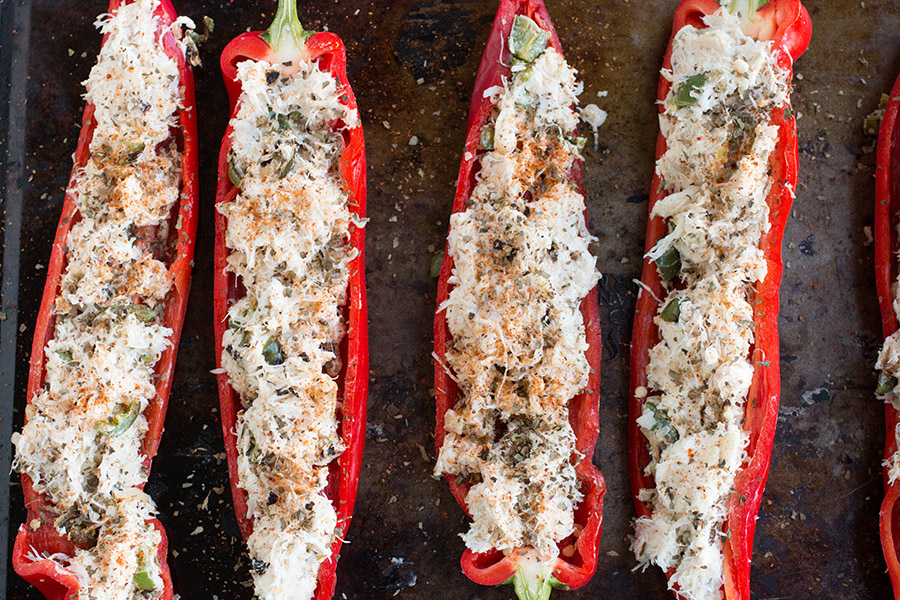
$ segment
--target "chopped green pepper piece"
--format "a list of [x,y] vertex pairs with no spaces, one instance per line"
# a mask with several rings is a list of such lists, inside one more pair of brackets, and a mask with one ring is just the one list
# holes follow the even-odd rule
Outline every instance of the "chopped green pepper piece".
[[231,182],[234,186],[240,188],[242,184],[244,172],[230,160],[228,162],[228,175]]
[[878,385],[875,391],[876,395],[884,395],[894,390],[898,383],[898,379],[883,372],[880,372],[879,376]]
[[266,342],[262,350],[263,357],[268,364],[275,366],[283,364],[285,359],[282,353],[282,349],[279,341],[276,336],[272,336]]
[[58,350],[57,355],[65,362],[71,362],[73,359],[71,352],[67,350]]
[[665,411],[653,403],[647,401],[646,405],[652,412],[655,420],[655,424],[651,429],[655,431],[662,430],[665,439],[670,443],[674,443],[679,439],[679,435],[676,429],[672,426],[671,419]]
[[147,570],[140,570],[134,574],[133,579],[134,584],[137,589],[143,591],[151,591],[156,589],[157,587],[156,583],[153,578],[148,572]]
[[141,321],[146,323],[151,321],[158,317],[156,310],[148,306],[135,303],[128,304],[127,310],[136,316]]
[[336,378],[340,373],[341,365],[339,359],[332,359],[325,363],[323,367],[324,372],[332,378]]
[[569,139],[570,143],[571,141],[575,147],[577,152],[582,153],[586,145],[587,139],[586,137],[575,137]]
[[92,546],[96,544],[99,536],[99,528],[85,519],[79,519],[68,526],[66,531],[68,539],[74,544],[86,546]]
[[515,15],[509,39],[509,50],[515,57],[527,62],[533,61],[539,57],[547,47],[550,36],[550,32],[541,28],[529,17],[522,15]]
[[863,128],[863,132],[868,135],[877,135],[884,114],[879,111],[875,111],[864,119]]
[[246,452],[247,457],[250,462],[254,463],[258,463],[261,457],[261,451],[255,441],[255,439],[250,433],[248,446]]
[[160,576],[151,552],[150,548],[146,546],[139,551],[138,562],[138,568],[133,577],[133,582],[136,588],[141,591],[150,591],[162,588],[164,584]]
[[680,254],[676,247],[672,246],[662,255],[655,260],[661,277],[667,282],[672,280],[680,273],[681,267],[681,259]]
[[125,158],[126,162],[134,162],[145,148],[145,143],[142,141],[132,142],[134,141],[124,141],[123,146],[126,152]]
[[688,76],[681,84],[675,96],[674,100],[675,106],[688,106],[697,104],[698,100],[697,95],[706,82],[706,75],[702,73]]
[[683,300],[683,297],[675,297],[666,304],[660,314],[660,318],[665,321],[672,323],[673,322],[677,322],[680,316],[680,306]]
[[116,437],[122,434],[130,428],[140,413],[140,403],[134,402],[129,404],[124,412],[112,415],[105,421],[100,421],[95,424],[95,429],[103,435],[110,437]]
[[483,150],[494,150],[494,125],[490,123],[484,125],[481,131],[479,148]]
[[156,309],[150,307],[142,304],[135,303],[115,304],[109,310],[117,320],[125,319],[129,313],[135,315],[137,319],[145,323],[153,321],[159,316]]

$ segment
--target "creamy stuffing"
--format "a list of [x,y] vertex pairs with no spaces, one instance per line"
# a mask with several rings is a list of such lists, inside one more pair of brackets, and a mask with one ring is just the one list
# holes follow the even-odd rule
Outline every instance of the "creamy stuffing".
[[58,531],[79,546],[74,557],[49,557],[76,573],[81,582],[78,600],[123,600],[159,597],[163,590],[156,550],[162,536],[148,522],[156,512],[153,500],[138,490],[147,480],[148,471],[141,448],[149,426],[144,411],[156,398],[157,362],[170,343],[171,330],[161,322],[172,281],[169,271],[172,219],[181,189],[181,154],[171,133],[182,100],[177,62],[162,49],[163,29],[153,14],[160,0],[141,0],[122,6],[115,15],[102,15],[97,23],[107,39],[85,85],[97,124],[90,143],[90,159],[73,180],[77,213],[64,247],[66,264],[53,310],[53,336],[45,348],[46,368],[45,384],[26,407],[27,424],[12,438],[17,450],[13,468],[31,478],[35,490],[50,502],[44,516],[52,519]]
[[465,210],[452,215],[447,247],[455,265],[449,281],[453,289],[438,311],[444,311],[452,338],[446,349],[445,360],[460,388],[460,401],[443,416],[446,435],[434,471],[436,476],[446,473],[472,485],[465,500],[474,521],[464,537],[467,546],[475,552],[533,547],[544,561],[558,556],[558,542],[575,532],[574,512],[582,497],[574,465],[582,458],[577,451],[566,405],[586,387],[590,370],[585,354],[588,347],[580,305],[600,277],[588,248],[592,238],[585,225],[585,199],[571,178],[584,140],[573,136],[579,118],[574,109],[581,86],[574,71],[554,49],[548,48],[531,61],[513,59],[512,78],[484,93],[494,101],[494,110],[484,129],[476,183]]
[[350,244],[350,228],[364,225],[352,215],[338,167],[343,146],[341,130],[359,127],[358,113],[340,102],[345,90],[334,76],[308,61],[298,61],[289,67],[258,61],[243,61],[236,70],[242,87],[238,112],[231,122],[233,131],[228,174],[240,191],[234,200],[218,205],[227,222],[225,241],[230,251],[227,268],[240,282],[245,292],[229,309],[221,363],[244,406],[237,419],[239,486],[248,493],[248,517],[253,518],[253,531],[247,540],[257,596],[269,600],[308,600],[314,593],[320,563],[330,556],[331,545],[341,530],[334,507],[324,495],[330,463],[344,450],[336,421],[340,406],[337,378],[342,368],[338,346],[345,334],[344,310],[351,263],[359,251]]
[[659,123],[668,147],[656,165],[666,196],[655,204],[652,215],[667,219],[669,231],[648,254],[669,282],[656,319],[660,340],[650,351],[647,377],[650,390],[638,423],[647,440],[651,461],[644,471],[655,479],[656,487],[641,490],[639,497],[651,511],[651,516],[637,519],[632,548],[640,562],[674,570],[668,584],[687,600],[716,600],[723,597],[723,529],[736,476],[746,458],[748,436],[743,427],[744,407],[755,370],[749,354],[754,340],[753,285],[766,277],[767,264],[759,242],[770,226],[767,199],[770,190],[769,161],[778,140],[778,128],[771,124],[771,114],[788,106],[788,74],[777,66],[772,43],[753,39],[742,32],[739,18],[722,9],[704,18],[707,28],[683,27],[673,39],[672,69],[661,72],[672,83]]

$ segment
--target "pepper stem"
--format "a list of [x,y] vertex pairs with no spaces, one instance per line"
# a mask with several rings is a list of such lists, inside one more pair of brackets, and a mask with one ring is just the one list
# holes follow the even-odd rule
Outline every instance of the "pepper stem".
[[[766,21],[760,16],[758,11],[764,6],[769,3],[769,0],[719,0],[719,3],[727,9],[731,14],[737,14],[741,21],[741,28],[745,34],[755,39],[763,39],[767,32]],[[767,31],[771,34],[774,31]]]
[[553,587],[564,587],[552,575],[555,560],[543,561],[538,557],[536,552],[532,551],[521,557],[517,563],[515,573],[512,578],[515,593],[519,600],[548,600]]
[[726,5],[724,1],[720,2],[732,13],[737,13],[746,19],[750,19],[755,15],[756,11],[766,4],[769,0],[728,0]]
[[306,40],[314,33],[304,30],[299,20],[297,12],[297,0],[279,0],[276,15],[270,27],[259,36],[270,45],[273,53],[279,62],[284,62],[294,60],[303,53]]

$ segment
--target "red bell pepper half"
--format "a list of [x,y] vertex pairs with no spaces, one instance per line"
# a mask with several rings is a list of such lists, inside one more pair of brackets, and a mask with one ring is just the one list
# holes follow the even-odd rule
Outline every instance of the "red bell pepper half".
[[[555,586],[571,589],[583,587],[596,571],[598,545],[602,527],[602,507],[606,486],[602,475],[591,461],[599,429],[599,390],[601,359],[601,338],[597,292],[595,287],[582,301],[581,308],[589,347],[586,354],[591,370],[586,391],[569,400],[569,420],[576,437],[576,448],[583,457],[575,467],[584,497],[576,509],[575,521],[581,531],[577,538],[571,536],[559,543],[561,549],[574,544],[575,552],[571,557],[560,554],[552,573]],[[464,211],[479,169],[481,131],[495,105],[483,95],[486,89],[503,84],[502,79],[511,77],[511,56],[506,45],[516,15],[528,16],[550,35],[549,45],[562,55],[562,47],[543,0],[501,0],[476,77],[470,112],[465,151],[460,169],[452,213]],[[474,582],[484,585],[514,584],[518,593],[521,583],[515,580],[527,552],[523,549],[507,555],[498,550],[480,554],[466,549],[461,559],[462,571]],[[436,418],[435,445],[439,453],[445,437],[444,414],[460,400],[460,392],[455,382],[444,369],[446,349],[452,338],[444,313],[436,312],[434,324]],[[452,290],[448,281],[453,269],[453,261],[446,248],[438,282],[437,306],[441,306]],[[445,476],[455,500],[469,514],[465,499],[471,484],[457,482],[455,477]],[[583,194],[581,164],[576,164],[571,175]]]
[[[156,373],[159,377],[156,387],[157,398],[144,411],[149,426],[141,449],[148,470],[160,443],[182,325],[188,297],[197,221],[198,155],[195,98],[193,76],[171,28],[178,16],[169,0],[161,0],[155,12],[165,52],[177,62],[181,82],[182,106],[178,114],[178,127],[172,132],[182,151],[182,186],[179,204],[170,217],[173,251],[169,261],[168,273],[174,284],[166,302],[163,324],[172,330],[167,347],[156,364]],[[33,560],[32,549],[45,557],[57,553],[74,556],[75,545],[57,532],[52,519],[43,519],[41,515],[50,504],[46,498],[35,492],[30,477],[22,474],[22,484],[28,519],[20,528],[14,545],[12,560],[16,572],[39,589],[48,600],[67,600],[78,595],[79,583],[75,575],[51,560]],[[45,377],[45,347],[54,334],[55,319],[53,311],[66,261],[65,245],[70,230],[81,218],[76,206],[75,189],[76,175],[90,160],[90,145],[96,125],[93,104],[88,104],[85,109],[73,167],[50,257],[48,272],[34,334],[26,396],[29,402],[43,389]],[[167,600],[173,598],[173,587],[167,562],[167,538],[160,520],[152,519],[149,523],[161,533],[161,541],[156,551],[164,587],[162,598]],[[130,1],[126,0],[111,0],[108,11],[111,15]],[[41,523],[37,529],[31,528],[31,523]]]
[[[365,436],[368,370],[367,319],[364,273],[364,228],[351,227],[350,244],[359,251],[349,266],[348,300],[344,316],[348,331],[340,346],[342,366],[338,379],[341,412],[338,416],[339,429],[345,449],[330,465],[326,494],[336,509],[338,526],[330,557],[320,565],[315,598],[319,600],[332,598],[336,583],[336,568],[341,546],[351,519],[356,496]],[[353,110],[358,106],[347,78],[345,48],[340,38],[331,32],[304,32],[297,16],[296,0],[280,0],[274,23],[266,32],[256,31],[244,33],[232,40],[223,51],[220,62],[225,84],[229,94],[232,118],[240,108],[241,83],[237,78],[237,65],[245,60],[264,61],[277,64],[289,61],[315,61],[319,68],[332,74],[343,88],[341,102]],[[238,524],[245,539],[252,532],[253,522],[248,516],[246,492],[239,486],[237,441],[235,431],[238,412],[242,410],[240,398],[229,383],[227,374],[219,373],[218,382],[222,421],[233,498]],[[222,338],[228,324],[228,309],[244,293],[241,284],[226,268],[229,251],[225,242],[226,218],[217,211],[215,225],[214,315],[217,367],[221,368]],[[340,160],[341,177],[351,210],[360,220],[365,217],[366,195],[366,161],[362,126],[342,130],[343,148]],[[217,204],[232,201],[240,191],[228,176],[228,159],[232,142],[232,127],[228,125],[220,153],[218,167]]]
[[[750,350],[750,356],[764,356],[765,360],[754,361],[754,374],[745,408],[744,428],[751,434],[746,451],[749,458],[737,475],[725,526],[728,535],[724,545],[724,593],[728,600],[750,600],[749,582],[753,534],[769,466],[778,412],[780,385],[778,332],[779,288],[782,272],[782,237],[792,202],[798,175],[798,156],[796,122],[790,110],[773,111],[771,123],[779,128],[778,143],[770,158],[772,187],[768,197],[770,229],[760,241],[768,266],[766,278],[756,284],[755,341]],[[643,472],[650,459],[646,441],[637,422],[643,411],[644,398],[638,398],[634,391],[640,387],[647,388],[647,370],[650,349],[659,341],[658,329],[653,320],[659,309],[657,298],[666,298],[666,292],[656,264],[644,257],[642,273],[642,290],[637,300],[631,351],[629,438],[629,468],[635,508],[638,517],[650,516],[650,510],[637,498],[641,488],[655,488],[654,479]],[[808,13],[798,0],[773,0],[758,10],[752,22],[757,39],[772,40],[779,66],[791,74],[793,62],[806,50],[811,34],[811,25]],[[676,9],[672,33],[662,69],[671,69],[672,38],[684,27],[704,28],[702,18],[719,10],[720,4],[715,0],[683,0]],[[649,219],[644,252],[649,252],[668,231],[666,220],[657,216]],[[651,215],[655,204],[666,195],[660,184],[659,176],[654,174],[648,208]],[[672,83],[661,76],[658,91],[659,111],[664,112],[663,102]],[[666,138],[659,134],[656,148],[657,160],[666,152]]]
[[[900,326],[893,308],[894,296],[891,288],[898,275],[897,252],[898,247],[897,224],[900,211],[900,157],[894,152],[894,147],[900,140],[900,130],[897,119],[900,108],[900,77],[893,85],[878,137],[876,180],[875,243],[875,260],[876,286],[882,318],[883,334],[886,339],[897,331]],[[900,505],[897,501],[900,496],[900,482],[889,483],[889,466],[884,466],[885,495],[880,512],[880,532],[883,551],[895,598],[900,600]],[[887,461],[898,449],[895,429],[900,420],[900,414],[891,403],[885,403],[885,442],[884,457]]]

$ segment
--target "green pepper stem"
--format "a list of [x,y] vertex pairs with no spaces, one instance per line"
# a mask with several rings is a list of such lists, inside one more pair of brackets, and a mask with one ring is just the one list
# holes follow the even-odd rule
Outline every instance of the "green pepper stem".
[[740,16],[745,32],[750,29],[755,19],[758,10],[770,0],[720,0],[721,4],[726,7],[729,12]]
[[515,594],[519,600],[549,600],[553,587],[563,587],[552,574],[555,561],[544,561],[540,559],[535,551],[531,550],[520,558],[516,566],[516,571],[512,578]]
[[305,42],[313,33],[304,30],[299,20],[297,12],[297,0],[279,0],[276,14],[271,26],[259,36],[270,45],[273,53],[279,62],[285,62],[295,60],[303,53]]

